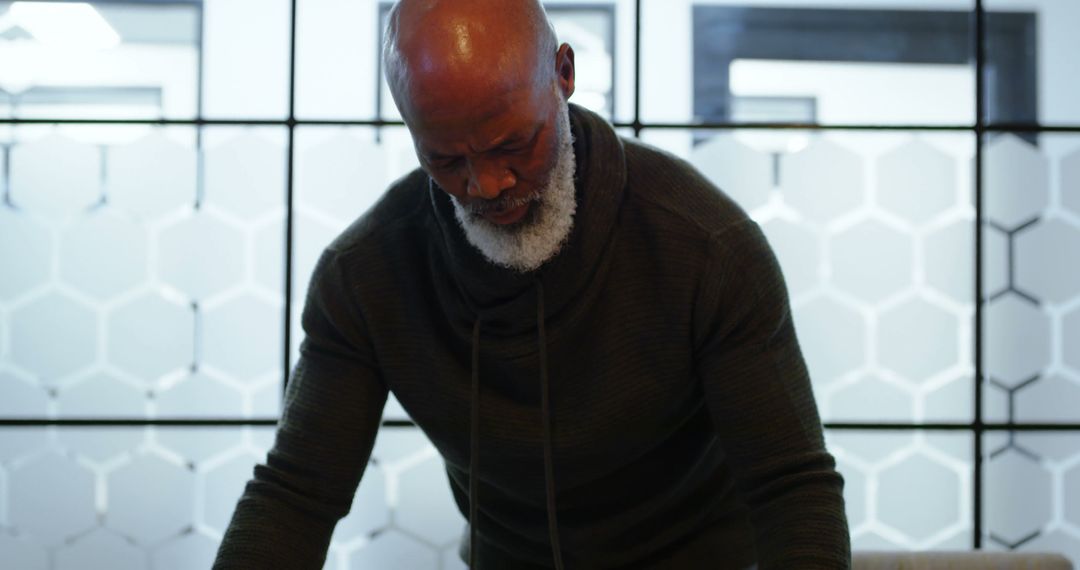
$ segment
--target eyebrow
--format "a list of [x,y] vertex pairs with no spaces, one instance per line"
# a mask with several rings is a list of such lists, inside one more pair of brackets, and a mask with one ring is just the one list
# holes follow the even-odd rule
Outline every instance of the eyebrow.
[[[491,146],[480,152],[488,152],[509,146],[520,144],[530,143],[536,139],[543,127],[543,121],[534,124],[531,131],[527,134],[510,134],[497,138]],[[456,155],[446,154],[430,149],[423,149],[422,151],[426,160],[430,162],[448,160],[456,158]]]

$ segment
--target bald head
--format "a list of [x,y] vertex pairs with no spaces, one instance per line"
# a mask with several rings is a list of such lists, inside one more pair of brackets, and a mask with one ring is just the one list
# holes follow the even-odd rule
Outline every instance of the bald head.
[[383,54],[387,78],[395,101],[407,121],[416,106],[459,103],[474,106],[482,95],[515,89],[538,88],[547,91],[554,85],[557,75],[556,57],[559,48],[555,34],[541,4],[536,0],[401,0],[392,8]]

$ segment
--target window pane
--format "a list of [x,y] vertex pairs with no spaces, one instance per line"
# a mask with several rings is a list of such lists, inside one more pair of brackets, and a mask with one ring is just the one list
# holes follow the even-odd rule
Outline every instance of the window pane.
[[828,448],[837,460],[838,469],[845,479],[844,495],[854,551],[879,550],[966,550],[972,548],[971,514],[972,440],[969,434],[935,433],[918,431],[882,432],[833,431],[826,433]]
[[970,124],[974,122],[974,80],[971,15],[974,6],[971,0],[928,1],[848,0],[841,2],[804,1],[794,4],[787,0],[724,0],[705,3],[688,0],[644,0],[642,111],[646,122],[742,122],[767,121],[886,124]]
[[1080,135],[1025,135],[1001,134],[987,136],[984,164],[987,252],[997,277],[987,282],[984,327],[984,364],[988,380],[984,403],[987,418],[993,421],[1043,422],[1080,422],[1080,306],[1080,162]]
[[[214,118],[284,118],[288,110],[289,0],[208,0],[170,3],[70,3],[0,2],[0,71],[0,111],[2,116],[60,118],[118,117],[125,118],[189,118],[197,116],[201,102],[203,115]],[[255,12],[260,24],[250,25]]]
[[284,256],[285,132],[276,128],[246,129],[126,126],[66,126],[19,126],[4,143],[10,145],[5,198],[0,204],[0,265],[11,278],[0,284],[0,328],[7,338],[0,346],[0,417],[261,417],[277,415],[281,390],[283,277],[278,269]]
[[671,131],[644,130],[643,139],[686,157],[763,226],[785,274],[802,349],[807,362],[824,421],[964,421],[972,419],[971,401],[974,244],[971,167],[975,139],[967,134],[869,132],[865,133],[740,130],[736,132]]
[[1080,51],[1080,39],[1075,32],[1080,23],[1080,4],[1072,0],[987,0],[983,3],[989,12],[986,21],[987,80],[986,107],[988,120],[995,122],[1038,122],[1044,124],[1080,124],[1080,62],[1072,55]]
[[989,550],[1010,550],[1059,553],[1071,559],[1073,565],[1080,565],[1080,540],[1075,531],[1080,522],[1080,441],[1073,432],[1003,432],[984,435],[985,465],[984,505],[985,525],[984,543]]
[[[377,118],[396,120],[400,118],[383,77],[380,63],[381,41],[386,14],[391,3],[378,0],[299,0],[297,70],[298,74],[297,113],[301,118],[362,120]],[[614,115],[625,121],[631,120],[633,111],[633,0],[610,0],[606,2],[587,2],[580,0],[560,0],[545,3],[560,41],[568,43],[575,49],[577,78],[575,94],[571,100],[609,117]]]

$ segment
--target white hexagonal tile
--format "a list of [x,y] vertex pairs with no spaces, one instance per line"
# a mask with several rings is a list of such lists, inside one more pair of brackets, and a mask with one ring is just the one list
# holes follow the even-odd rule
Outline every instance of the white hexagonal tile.
[[865,421],[870,422],[893,421],[909,421],[913,418],[914,402],[910,393],[892,384],[886,382],[873,374],[866,374],[854,383],[843,387],[830,394],[827,407],[829,421]]
[[97,418],[122,417],[145,417],[146,393],[106,373],[96,372],[74,384],[58,390],[57,395],[58,414],[62,417]]
[[0,533],[0,558],[8,568],[23,570],[49,570],[48,556],[45,550],[38,544],[30,540],[19,539]]
[[963,373],[925,395],[923,401],[923,420],[930,422],[963,421],[971,421],[974,417],[973,395],[974,391],[972,377],[967,373]]
[[31,384],[6,372],[0,371],[0,417],[7,418],[40,418],[46,416],[48,401],[48,393],[39,386]]
[[84,570],[88,569],[131,570],[144,570],[148,562],[146,554],[120,537],[104,529],[98,529],[60,550],[56,554],[56,570]]
[[63,231],[60,243],[60,276],[71,285],[99,299],[111,298],[141,283],[147,276],[147,258],[146,231],[138,224],[107,210],[101,210],[75,221]]
[[959,360],[961,323],[957,316],[920,298],[911,298],[882,313],[879,318],[877,339],[878,355],[880,363],[911,381],[924,381],[956,364]]
[[212,427],[186,426],[184,427],[161,427],[155,428],[154,435],[155,440],[161,445],[176,453],[186,461],[195,464],[199,464],[208,459],[241,445],[243,441],[242,434],[238,429],[227,427]]
[[146,434],[141,430],[137,430],[112,427],[94,427],[67,428],[61,430],[58,436],[62,444],[72,452],[95,461],[104,461],[112,459],[120,455],[129,453],[143,442]]
[[214,561],[220,543],[198,532],[189,532],[176,539],[170,541],[153,552],[153,569],[158,570],[186,570],[200,568],[212,568]]
[[178,143],[156,130],[127,145],[113,147],[108,150],[108,199],[111,204],[140,216],[152,217],[173,211],[182,206],[194,203],[196,195],[196,170],[197,158],[195,150]]
[[876,221],[868,220],[857,224],[845,231],[832,236],[830,251],[832,261],[832,280],[838,287],[864,301],[877,303],[912,286],[913,262],[912,242],[910,237]]
[[818,236],[811,230],[802,225],[779,219],[775,219],[762,224],[762,228],[781,265],[785,280],[792,296],[803,294],[817,286],[819,282],[818,274],[821,262]]
[[204,474],[204,486],[200,489],[204,492],[202,522],[218,533],[224,534],[232,515],[248,481],[252,479],[255,465],[266,460],[265,453],[258,457],[245,453],[232,458]]
[[245,255],[244,237],[240,231],[212,214],[198,214],[163,230],[159,239],[159,273],[162,278],[195,300],[206,298],[241,283],[244,277]]
[[1023,387],[1015,396],[1015,421],[1024,422],[1080,422],[1080,381],[1070,379],[1060,374],[1051,374]]
[[285,284],[284,277],[284,270],[286,249],[284,220],[276,220],[271,223],[261,227],[256,231],[254,239],[254,276],[257,283],[268,290],[275,292],[282,292]]
[[985,212],[989,218],[1007,228],[1012,229],[1037,216],[1047,207],[1049,200],[1049,190],[1048,161],[1040,151],[1027,142],[1012,134],[1000,134],[991,139],[985,146],[985,156],[983,164],[984,180]]
[[158,417],[183,417],[228,418],[240,417],[243,413],[243,398],[240,392],[216,379],[198,372],[181,380],[171,387],[156,394],[157,412]]
[[923,223],[946,211],[956,203],[957,166],[953,158],[922,140],[914,138],[879,158],[877,167],[878,179],[878,203],[884,208],[916,224]]
[[0,301],[9,300],[47,282],[50,274],[52,249],[53,245],[49,231],[29,217],[5,207],[0,207],[0,267],[4,267],[4,278],[0,280]]
[[1050,363],[1051,336],[1049,319],[1042,310],[1020,297],[1010,294],[998,298],[988,305],[985,315],[984,332],[985,350],[984,354],[986,370],[989,375],[1010,386],[1015,385],[1038,373]]
[[425,569],[437,567],[439,556],[436,550],[412,538],[394,530],[390,530],[382,533],[369,543],[349,557],[348,568],[394,568]]
[[40,427],[26,428],[7,428],[0,439],[0,462],[6,462],[38,451],[49,446],[49,442],[45,428]]
[[55,453],[47,453],[9,472],[9,520],[17,530],[35,535],[45,545],[57,545],[72,535],[94,527],[97,520],[95,509],[95,482],[92,474],[73,460]]
[[903,461],[882,471],[879,475],[879,486],[876,499],[878,517],[881,522],[894,528],[913,540],[924,540],[960,521],[960,480],[957,473],[922,453],[916,453]]
[[247,218],[254,218],[278,208],[283,208],[285,199],[285,152],[283,148],[254,133],[247,132],[205,152],[205,190],[207,201],[236,215]]
[[252,405],[252,416],[257,417],[278,417],[281,412],[281,408],[283,392],[283,385],[281,378],[277,378],[272,382],[267,383],[255,390],[251,397]]
[[855,529],[866,521],[868,501],[867,476],[863,471],[854,465],[841,459],[837,459],[837,470],[842,476],[844,480],[844,486],[843,490],[845,506],[849,529]]
[[344,133],[339,134],[303,152],[297,165],[299,202],[335,220],[346,222],[353,220],[368,209],[383,194],[388,159],[383,148],[373,143],[358,140]]
[[37,376],[40,381],[50,385],[63,377],[93,364],[97,357],[98,315],[89,307],[66,294],[52,291],[12,311],[10,322],[11,361]]
[[155,382],[161,375],[189,366],[193,361],[194,331],[194,316],[191,308],[169,300],[155,293],[146,293],[129,301],[113,310],[108,316],[108,357],[112,364],[148,383]]
[[353,500],[350,513],[339,522],[334,532],[333,539],[338,542],[344,543],[360,537],[367,536],[377,530],[386,527],[390,522],[390,509],[387,503],[387,491],[385,478],[382,472],[377,466],[369,464],[365,470]]
[[983,500],[987,527],[991,533],[1011,544],[1042,528],[1050,519],[1052,514],[1052,503],[1050,474],[1032,459],[1014,450],[1008,450],[988,461]]
[[1067,462],[1080,457],[1080,438],[1075,437],[1075,432],[1054,432],[1016,432],[1012,434],[1017,445],[1033,453],[1044,460],[1052,462]]
[[1062,304],[1080,295],[1080,229],[1057,218],[1043,221],[1015,235],[1017,285],[1022,289],[1033,294],[1039,299]]
[[805,149],[798,153],[783,155],[781,159],[781,183],[785,202],[815,222],[826,222],[858,208],[865,201],[862,159],[856,154],[826,139],[816,137]]
[[867,333],[863,318],[855,311],[827,297],[818,297],[794,309],[794,320],[798,336],[811,377],[815,385],[823,385],[833,381],[838,377],[863,365],[866,357]]
[[251,295],[244,295],[207,309],[204,315],[202,350],[204,363],[240,379],[250,379],[273,371],[281,366],[284,322],[284,313],[282,309]]
[[16,205],[32,212],[50,215],[61,215],[85,210],[101,199],[100,176],[100,151],[95,145],[74,141],[59,135],[52,134],[30,142],[17,145],[11,151],[10,177],[11,198]]
[[[953,222],[946,226],[928,233],[923,240],[922,246],[926,284],[960,303],[972,303],[974,298],[974,224],[969,221],[963,220]],[[1002,232],[986,226],[983,231],[983,289],[990,295],[1008,286],[1008,238]]]
[[773,187],[773,160],[771,155],[758,151],[739,142],[729,132],[715,136],[694,148],[689,157],[690,162],[718,187],[748,211],[763,206],[768,202],[770,193]]
[[1080,465],[1076,465],[1069,470],[1065,475],[1064,480],[1064,495],[1061,499],[1066,507],[1065,510],[1065,517],[1074,525],[1080,526]]
[[153,455],[138,455],[131,462],[120,467],[110,473],[107,481],[107,494],[108,506],[105,522],[107,526],[135,539],[144,545],[151,545],[176,534],[193,522],[194,478],[192,471]]
[[1080,374],[1080,351],[1074,347],[1080,347],[1080,308],[1077,308],[1064,316],[1062,322],[1062,330],[1061,347],[1072,347],[1063,351],[1063,359],[1066,365],[1071,367],[1076,374]]
[[851,431],[827,431],[826,435],[828,448],[840,450],[846,455],[865,463],[872,464],[878,463],[900,450],[908,447],[914,442],[915,432],[896,432],[874,433]]
[[1061,164],[1061,199],[1063,207],[1072,211],[1075,215],[1080,215],[1080,148],[1062,159]]
[[377,458],[381,465],[390,465],[428,451],[433,447],[426,435],[419,429],[383,429],[379,431],[375,446],[372,453],[372,457]]
[[468,570],[466,562],[462,560],[459,550],[459,545],[452,545],[443,549],[441,559],[441,570]]
[[418,535],[433,543],[442,545],[460,538],[464,521],[455,503],[450,489],[442,459],[436,456],[415,465],[400,475],[398,499],[395,521],[397,525]]

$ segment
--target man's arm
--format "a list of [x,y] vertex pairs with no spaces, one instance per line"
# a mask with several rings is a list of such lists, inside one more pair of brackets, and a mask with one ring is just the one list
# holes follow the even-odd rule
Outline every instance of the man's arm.
[[264,464],[255,465],[254,476],[240,498],[214,564],[216,570],[283,568],[301,570],[322,568],[336,522],[347,514],[372,449],[388,392],[378,375],[367,333],[333,250],[326,250],[318,262],[309,287],[302,321],[306,336],[285,397],[283,413],[274,444]]
[[710,249],[710,257],[695,313],[695,341],[696,365],[708,406],[743,497],[751,511],[760,570],[793,569],[837,569],[850,567],[850,541],[842,497],[843,480],[835,470],[835,459],[825,450],[820,420],[791,317],[788,296],[779,265],[760,227],[749,218],[714,233]]

